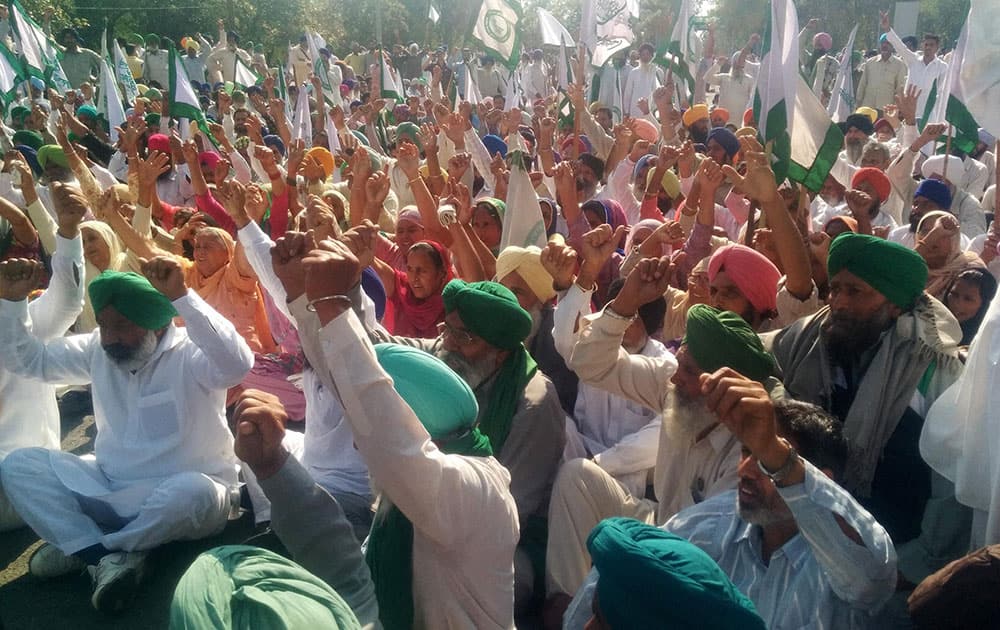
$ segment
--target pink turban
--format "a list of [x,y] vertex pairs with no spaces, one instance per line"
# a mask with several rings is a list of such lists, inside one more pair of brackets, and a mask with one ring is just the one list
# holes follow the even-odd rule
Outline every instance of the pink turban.
[[814,48],[819,48],[825,51],[829,51],[832,47],[832,38],[830,34],[821,31],[814,36],[813,41]]
[[717,250],[710,258],[708,273],[710,281],[713,281],[719,272],[724,270],[755,309],[761,313],[776,310],[777,289],[781,274],[774,264],[762,254],[751,248],[738,244],[730,244]]

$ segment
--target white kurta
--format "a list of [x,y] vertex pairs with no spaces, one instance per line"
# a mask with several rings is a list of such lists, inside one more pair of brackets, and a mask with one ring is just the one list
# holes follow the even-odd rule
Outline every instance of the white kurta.
[[[55,449],[60,448],[60,418],[53,385],[11,373],[6,369],[7,361],[6,357],[0,367],[0,461],[15,449],[34,446]],[[40,340],[47,341],[65,334],[83,308],[83,251],[81,238],[70,240],[57,236],[57,249],[52,259],[53,273],[49,289],[39,298],[28,305],[29,330]]]
[[641,64],[629,73],[624,89],[623,99],[624,113],[629,116],[639,117],[643,115],[638,106],[638,101],[643,98],[647,99],[652,107],[652,93],[662,85],[661,76],[663,70],[649,62],[648,64]]
[[[415,628],[513,628],[514,553],[519,534],[517,509],[509,490],[510,474],[493,458],[479,458],[444,454],[436,447],[410,407],[394,392],[391,379],[380,367],[366,333],[354,312],[346,312],[319,330],[322,357],[315,357],[316,348],[305,348],[324,385],[339,392],[358,447],[367,462],[375,482],[413,524],[413,591]],[[298,321],[301,330],[320,326],[315,314],[308,314],[307,321]]]

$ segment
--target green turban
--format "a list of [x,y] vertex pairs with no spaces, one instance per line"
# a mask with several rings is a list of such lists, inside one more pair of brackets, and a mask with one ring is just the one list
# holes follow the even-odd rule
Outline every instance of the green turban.
[[88,116],[96,119],[99,115],[97,110],[94,106],[90,105],[83,105],[78,108],[76,112],[78,117],[83,116]]
[[493,346],[503,350],[512,351],[518,348],[531,332],[532,318],[519,304],[513,293],[501,284],[489,281],[470,283],[455,279],[447,284],[442,293],[445,309],[447,313],[457,310],[466,328]]
[[98,313],[107,306],[112,306],[128,320],[139,327],[149,330],[159,330],[167,326],[178,313],[168,298],[152,286],[146,278],[134,272],[125,272],[105,271],[90,283],[88,289],[94,313]]
[[354,613],[342,597],[327,584],[294,562],[265,549],[250,546],[232,545],[215,548],[199,555],[183,575],[175,590],[170,609],[170,629],[175,630],[238,629],[327,628],[335,630],[360,630],[361,626]]
[[44,170],[50,162],[55,165],[64,168],[69,168],[68,160],[62,148],[58,145],[43,145],[37,151],[37,158],[40,165]]
[[148,127],[149,126],[160,126],[161,122],[161,115],[155,112],[151,112],[146,115],[144,119]]
[[44,141],[40,134],[34,131],[28,130],[21,130],[14,133],[12,137],[12,141],[15,146],[20,145],[28,146],[37,152],[44,144]]
[[162,100],[162,93],[159,89],[153,88],[149,88],[143,96],[149,100]]
[[396,129],[397,145],[402,138],[407,138],[420,149],[422,150],[422,144],[419,138],[419,127],[413,123],[409,122],[404,122],[397,125]]
[[505,202],[499,199],[491,197],[484,197],[475,201],[475,206],[486,205],[491,215],[502,225],[506,211],[506,206]]
[[161,38],[155,33],[151,33],[146,35],[144,39],[146,44],[154,44],[159,46],[161,42]]
[[708,554],[684,538],[634,519],[615,517],[600,522],[589,534],[587,546],[599,575],[595,596],[603,616],[611,628],[651,629],[656,628],[717,630],[763,630],[765,625],[751,601],[742,594]]
[[685,337],[683,343],[702,371],[710,373],[724,367],[728,367],[751,379],[761,382],[776,372],[774,359],[764,348],[759,336],[744,319],[731,311],[722,311],[706,305],[695,305],[688,311]]
[[132,33],[127,36],[125,40],[127,44],[140,47],[145,46],[145,42],[143,37],[136,33]]
[[31,115],[31,111],[29,108],[22,106],[15,106],[10,110],[10,114],[12,121],[23,120],[27,118]]
[[873,236],[847,232],[837,237],[830,245],[827,264],[828,274],[831,279],[840,271],[845,269],[857,276],[888,299],[893,304],[904,310],[912,308],[919,296],[923,293],[928,277],[928,267],[922,257],[914,251],[902,245]]
[[475,424],[479,409],[475,396],[466,382],[437,357],[416,348],[395,344],[380,344],[375,346],[376,355],[381,366],[392,377],[395,389],[412,409],[432,438],[439,438],[454,434]]

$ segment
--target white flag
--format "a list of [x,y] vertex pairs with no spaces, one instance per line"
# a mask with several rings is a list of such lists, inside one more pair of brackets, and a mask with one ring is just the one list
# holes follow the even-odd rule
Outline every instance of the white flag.
[[428,18],[432,23],[437,24],[440,18],[440,14],[432,3],[429,7],[429,11]]
[[115,76],[106,58],[101,58],[100,82],[100,97],[98,111],[106,117],[113,136],[117,139],[115,128],[124,126],[126,119]]
[[828,105],[827,111],[834,122],[843,122],[855,111],[855,94],[853,80],[852,55],[855,38],[858,28],[856,23],[849,36],[847,44],[842,53],[840,64]]
[[112,40],[115,71],[117,79],[123,90],[126,104],[133,105],[138,95],[138,89],[127,62],[124,54],[116,40]]
[[683,88],[682,93],[685,99],[689,101],[695,96],[695,67],[701,55],[700,44],[691,27],[692,17],[691,0],[682,0],[680,11],[674,25],[673,31],[668,41],[657,52],[656,62],[663,67],[670,70]]
[[582,7],[581,31],[580,38],[588,47],[592,54],[591,64],[596,67],[600,67],[616,53],[629,47],[634,40],[634,34],[629,24],[630,16],[638,14],[638,0],[628,0],[624,2],[611,2],[599,0],[585,0]]
[[404,92],[399,77],[398,70],[389,66],[385,61],[384,51],[380,50],[377,52],[379,69],[380,98],[393,99],[398,103],[404,102]]
[[958,81],[961,87],[962,96],[969,113],[993,136],[1000,137],[1000,66],[997,62],[1000,57],[1000,40],[996,35],[997,25],[1000,18],[1000,7],[995,0],[972,0],[967,21],[967,37],[965,53]]
[[537,9],[543,44],[555,46],[565,46],[576,47],[572,37],[566,28],[549,12],[540,7]]
[[541,248],[545,247],[547,238],[543,219],[536,194],[527,170],[528,156],[524,141],[519,132],[515,131],[507,137],[508,149],[508,157],[511,163],[506,207],[500,244],[500,251],[509,246],[526,247],[535,246]]
[[472,34],[473,38],[479,41],[486,50],[492,53],[498,58],[510,69],[516,69],[521,49],[519,23],[522,16],[520,2],[516,0],[483,0]]
[[309,96],[305,85],[299,86],[296,106],[294,114],[293,125],[293,139],[303,139],[307,148],[312,147],[312,139],[313,133],[311,117],[308,100]]
[[516,72],[511,72],[506,85],[505,101],[504,112],[509,111],[514,108],[521,108],[522,104],[521,99],[521,94],[519,82],[519,74]]
[[238,56],[235,61],[234,84],[244,89],[256,85],[259,79],[256,73],[251,70]]
[[[474,67],[467,67],[464,76],[464,100],[473,105],[477,105],[484,100],[473,77],[474,71]],[[455,111],[458,111],[458,99],[456,99],[456,106]]]
[[21,63],[10,49],[0,40],[0,99],[5,107],[7,106],[17,98],[17,88],[24,80],[20,74]]

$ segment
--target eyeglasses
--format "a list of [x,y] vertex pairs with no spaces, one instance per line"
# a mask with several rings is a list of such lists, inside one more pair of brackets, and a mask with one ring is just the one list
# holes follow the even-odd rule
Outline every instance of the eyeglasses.
[[437,326],[439,332],[442,336],[447,334],[450,337],[458,344],[462,346],[470,344],[476,338],[469,331],[451,326],[445,322],[441,322]]

